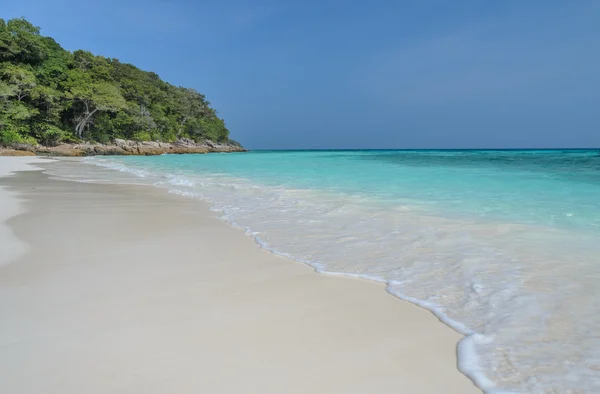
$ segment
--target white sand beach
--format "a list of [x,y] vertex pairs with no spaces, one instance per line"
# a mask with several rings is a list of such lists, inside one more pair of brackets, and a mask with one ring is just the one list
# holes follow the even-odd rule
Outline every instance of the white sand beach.
[[456,344],[462,337],[427,311],[388,295],[380,284],[363,280],[316,274],[311,267],[271,254],[262,249],[241,231],[231,228],[199,201],[169,194],[163,190],[142,186],[77,183],[52,179],[40,171],[20,171],[53,165],[41,159],[29,157],[0,157],[0,330],[0,394],[85,394],[312,393],[399,393],[458,394],[481,393],[457,368]]

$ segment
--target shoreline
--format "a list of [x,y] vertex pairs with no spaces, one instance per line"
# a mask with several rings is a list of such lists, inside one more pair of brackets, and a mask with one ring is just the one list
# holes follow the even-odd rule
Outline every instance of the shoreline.
[[[5,382],[10,382],[15,393],[34,393],[37,384],[63,392],[196,392],[203,389],[212,392],[340,392],[472,393],[480,392],[456,367],[456,342],[463,337],[445,325],[429,312],[385,293],[378,282],[316,274],[311,267],[269,253],[216,217],[203,203],[167,194],[164,190],[142,186],[77,183],[52,179],[38,171],[0,179],[23,199],[26,212],[9,220],[9,227],[32,248],[28,254],[1,268],[0,292],[10,296],[0,307],[10,324],[0,332],[7,350],[0,359]],[[61,355],[75,377],[60,369],[56,378],[46,371],[53,356]],[[43,302],[52,312],[40,309],[30,298],[35,295],[45,297]],[[118,365],[102,364],[99,372],[91,366],[110,359]],[[26,380],[21,369],[34,373],[36,381]],[[46,352],[40,361],[34,351],[42,345]],[[2,158],[1,164],[14,160],[25,161],[29,158]],[[84,347],[83,352],[71,347],[73,341]],[[56,343],[47,341],[49,328]],[[138,371],[132,375],[127,373],[128,367]],[[91,380],[98,385],[90,391]],[[100,375],[111,378],[99,382]]]
[[220,143],[207,140],[198,143],[188,139],[181,139],[172,143],[149,141],[139,141],[116,139],[111,143],[107,144],[85,142],[81,143],[68,143],[52,146],[17,144],[11,147],[0,147],[0,156],[43,156],[74,157],[112,155],[117,156],[146,156],[168,154],[194,154],[217,153],[246,152],[247,150],[238,144],[230,142]]

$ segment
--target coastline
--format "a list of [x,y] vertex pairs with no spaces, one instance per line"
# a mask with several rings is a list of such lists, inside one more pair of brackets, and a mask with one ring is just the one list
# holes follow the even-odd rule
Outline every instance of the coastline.
[[[0,309],[8,323],[0,329],[3,348],[0,377],[14,393],[60,392],[65,393],[143,392],[148,393],[178,392],[335,393],[475,393],[480,392],[456,367],[456,342],[463,337],[436,319],[431,313],[384,293],[381,284],[358,279],[315,274],[310,267],[271,254],[258,247],[249,237],[223,223],[201,202],[168,194],[163,190],[141,186],[78,183],[51,179],[38,170],[0,179],[2,201],[19,197],[25,212],[12,209],[9,225],[15,235],[28,244],[31,252],[0,267]],[[17,171],[34,158],[0,158],[0,168]],[[11,245],[15,239],[1,238],[3,244]]]
[[244,152],[248,151],[240,145],[232,142],[220,143],[207,140],[198,143],[184,138],[171,143],[148,141],[137,141],[116,139],[111,143],[107,144],[93,143],[78,143],[62,144],[55,146],[48,146],[21,144],[16,144],[10,147],[4,147],[0,146],[0,156],[43,156],[74,157],[104,155],[112,155],[121,156],[140,155],[145,156],[167,154],[192,154]]

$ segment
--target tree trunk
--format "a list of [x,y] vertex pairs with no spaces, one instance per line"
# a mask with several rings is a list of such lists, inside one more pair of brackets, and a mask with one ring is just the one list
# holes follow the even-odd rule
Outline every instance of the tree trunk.
[[188,116],[184,116],[182,120],[178,131],[177,136],[178,140],[180,138],[185,124],[188,118],[186,117]]
[[[76,126],[76,135],[81,139],[85,128],[89,123],[92,117],[98,110],[97,108],[92,111],[91,112],[87,111],[83,114],[82,115],[81,119]],[[87,109],[87,103],[86,105],[86,109]]]

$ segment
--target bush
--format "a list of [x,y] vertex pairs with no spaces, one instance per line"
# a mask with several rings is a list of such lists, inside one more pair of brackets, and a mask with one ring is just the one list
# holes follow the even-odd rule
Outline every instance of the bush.
[[40,134],[39,140],[42,145],[49,146],[54,146],[58,145],[63,142],[70,142],[72,139],[72,134],[64,131],[52,125],[49,125],[45,127],[45,130]]
[[4,130],[0,132],[0,145],[7,146],[9,146],[15,143],[20,143],[20,136],[16,131],[10,130]]
[[133,140],[138,141],[151,141],[153,140],[152,135],[148,132],[138,132],[133,135]]
[[20,133],[13,129],[7,129],[0,131],[0,145],[9,147],[17,144],[37,145],[38,144],[35,138],[28,136],[22,136]]

